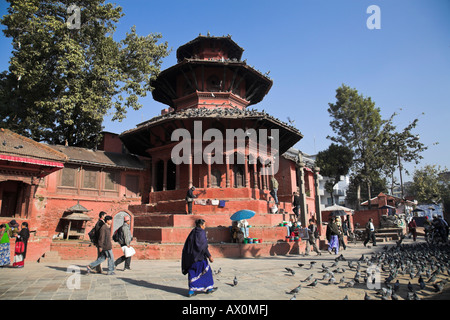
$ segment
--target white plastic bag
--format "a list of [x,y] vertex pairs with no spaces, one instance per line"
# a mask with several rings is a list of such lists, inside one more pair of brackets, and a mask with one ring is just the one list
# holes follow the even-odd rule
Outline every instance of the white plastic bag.
[[122,249],[124,253],[125,257],[127,257],[127,258],[132,256],[136,253],[134,248],[132,247],[123,246]]

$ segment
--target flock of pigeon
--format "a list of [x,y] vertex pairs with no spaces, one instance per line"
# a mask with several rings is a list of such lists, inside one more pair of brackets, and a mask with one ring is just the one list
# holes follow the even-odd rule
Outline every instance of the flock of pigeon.
[[[445,285],[450,275],[450,245],[435,245],[431,246],[425,243],[390,246],[385,246],[381,252],[374,253],[370,256],[363,254],[360,259],[350,260],[346,259],[341,253],[331,265],[322,264],[317,271],[316,262],[311,260],[308,270],[312,272],[307,278],[300,280],[300,284],[286,293],[292,295],[291,300],[295,300],[303,287],[314,288],[320,285],[335,285],[341,290],[348,288],[359,288],[365,291],[364,300],[374,300],[378,299],[385,300],[420,300],[419,295],[426,296],[442,292]],[[295,268],[286,267],[285,271],[295,276]],[[299,263],[298,268],[308,269],[307,265]],[[343,300],[349,299],[347,294]]]
[[[285,267],[284,272],[291,276],[295,276],[296,272],[308,270],[312,272],[294,288],[287,290],[286,294],[291,295],[290,300],[296,300],[298,294],[322,285],[335,286],[337,290],[345,290],[349,288],[361,289],[364,294],[363,300],[419,300],[425,297],[431,297],[442,292],[450,277],[450,244],[431,245],[425,242],[419,242],[412,244],[402,244],[400,240],[396,246],[384,246],[380,252],[363,255],[358,259],[347,259],[341,254],[328,266],[324,261],[319,267],[317,261],[311,261],[307,263],[299,263],[294,267]],[[238,284],[238,279],[236,275],[230,285],[235,288]],[[219,270],[214,272],[217,276],[221,271],[220,267]],[[349,300],[349,295],[345,295],[344,300]]]

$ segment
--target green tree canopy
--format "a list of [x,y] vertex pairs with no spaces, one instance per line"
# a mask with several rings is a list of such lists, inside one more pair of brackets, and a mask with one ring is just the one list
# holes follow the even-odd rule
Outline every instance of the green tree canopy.
[[347,147],[339,145],[332,143],[327,149],[318,153],[316,157],[316,166],[320,167],[320,172],[322,176],[329,177],[332,179],[327,181],[325,185],[326,191],[330,193],[334,205],[333,189],[336,184],[340,181],[340,177],[348,174],[352,163],[353,156],[353,152]]
[[328,111],[332,119],[330,125],[336,135],[328,138],[349,148],[354,154],[352,172],[367,184],[368,196],[369,200],[371,196],[370,182],[378,177],[377,171],[381,168],[383,162],[378,149],[382,127],[385,122],[381,118],[380,111],[370,97],[365,97],[356,90],[344,85],[343,85],[336,90],[336,103],[329,103]]
[[408,192],[420,203],[425,204],[438,203],[443,201],[446,196],[448,192],[449,186],[449,179],[442,179],[445,172],[439,166],[433,165],[427,165],[422,168],[415,170],[413,176],[413,180],[409,187]]
[[[104,117],[108,112],[112,112],[114,120],[122,121],[128,108],[139,109],[138,97],[144,97],[151,88],[150,81],[159,73],[162,60],[169,52],[167,43],[158,43],[162,37],[159,33],[140,37],[133,26],[123,39],[116,42],[113,38],[117,23],[123,15],[122,8],[101,0],[81,0],[72,2],[47,0],[8,0],[9,4],[8,13],[0,21],[6,27],[3,31],[6,37],[12,38],[13,49],[9,69],[0,74],[0,125],[38,141],[59,144],[66,142],[70,145],[86,147],[92,147],[97,144]],[[78,14],[80,24],[79,28],[72,28],[66,23],[74,14]],[[68,8],[73,2],[80,11],[68,13]]]

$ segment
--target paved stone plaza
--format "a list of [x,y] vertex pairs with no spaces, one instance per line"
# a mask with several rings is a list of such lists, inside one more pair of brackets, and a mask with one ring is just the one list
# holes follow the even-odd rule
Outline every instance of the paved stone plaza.
[[[123,263],[116,271],[116,275],[94,274],[87,275],[85,266],[91,261],[63,261],[56,263],[40,263],[27,261],[23,269],[6,268],[0,269],[0,300],[157,300],[184,300],[188,301],[241,300],[290,300],[295,295],[287,293],[302,283],[302,288],[295,296],[295,300],[343,300],[346,296],[350,300],[363,300],[366,293],[374,300],[381,300],[381,295],[363,283],[357,284],[352,288],[345,288],[345,284],[355,276],[355,270],[347,267],[348,260],[357,261],[363,254],[369,257],[373,253],[382,251],[384,246],[392,246],[396,243],[393,241],[386,244],[382,243],[375,247],[365,248],[361,243],[351,244],[342,252],[347,261],[338,261],[338,265],[329,269],[334,270],[339,267],[346,267],[346,272],[333,274],[338,282],[345,276],[344,284],[328,284],[328,279],[322,280],[325,274],[322,270],[322,263],[329,268],[335,261],[336,256],[323,251],[321,257],[313,253],[309,256],[293,255],[239,259],[217,258],[212,265],[215,274],[214,279],[218,290],[212,294],[199,294],[190,298],[187,297],[187,276],[181,275],[180,260],[136,260],[131,262],[132,271],[123,271]],[[448,283],[442,293],[435,293],[431,282],[421,291],[415,278],[412,283],[420,299],[448,299]],[[401,285],[398,295],[400,300],[406,299],[409,275],[398,275]],[[438,275],[437,279],[449,280],[448,273]],[[235,275],[238,280],[238,286],[231,286]],[[319,280],[315,287],[308,286],[315,279]],[[361,271],[366,270],[366,263],[361,263]],[[405,239],[403,244],[411,244],[413,240]],[[290,273],[284,268],[291,268],[296,274]],[[387,275],[384,271],[381,276],[383,282]],[[312,279],[302,282],[312,274]],[[311,260],[316,262],[311,268]],[[299,263],[305,265],[299,268]]]

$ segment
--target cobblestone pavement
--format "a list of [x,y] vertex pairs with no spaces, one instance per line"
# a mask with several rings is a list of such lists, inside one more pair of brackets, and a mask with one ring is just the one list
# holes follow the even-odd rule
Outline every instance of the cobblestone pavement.
[[[123,271],[123,264],[116,270],[116,274],[111,276],[104,274],[86,274],[86,266],[90,261],[64,261],[46,264],[26,261],[24,269],[6,268],[0,269],[0,300],[176,300],[180,301],[251,300],[290,300],[294,295],[288,293],[301,283],[303,288],[294,296],[296,300],[343,300],[346,296],[350,300],[363,300],[366,293],[374,300],[381,300],[380,296],[374,289],[369,289],[365,283],[356,284],[353,288],[345,288],[344,284],[329,284],[327,279],[323,280],[322,264],[328,267],[335,261],[336,255],[331,255],[323,250],[320,257],[313,253],[309,256],[293,255],[235,259],[227,258],[218,258],[211,264],[215,273],[214,280],[218,290],[212,294],[198,294],[190,298],[187,297],[187,276],[181,275],[180,260],[134,260],[131,265],[132,270]],[[360,243],[350,245],[340,252],[348,260],[358,260],[363,254],[368,255],[383,250],[384,246],[396,245],[394,241],[385,244],[381,243],[377,247],[366,248]],[[435,293],[431,283],[426,288],[417,292],[420,299],[449,299],[448,291],[449,283],[443,293]],[[401,282],[400,299],[406,299],[408,276],[398,276]],[[337,282],[344,276],[347,282],[354,277],[355,271],[348,268],[344,273],[334,273]],[[347,261],[340,261],[332,270],[338,267],[347,267]],[[308,286],[314,279],[318,279],[317,287]],[[235,275],[239,282],[237,286],[231,286]],[[285,270],[286,266],[295,271],[294,275]],[[449,279],[447,275],[440,275],[438,279]],[[310,274],[314,275],[311,280],[304,281]],[[410,239],[405,239],[404,244],[412,243]],[[384,280],[387,274],[383,273],[380,278]],[[418,288],[417,279],[413,283]],[[305,265],[299,268],[299,263]],[[312,261],[317,262],[311,266]]]

